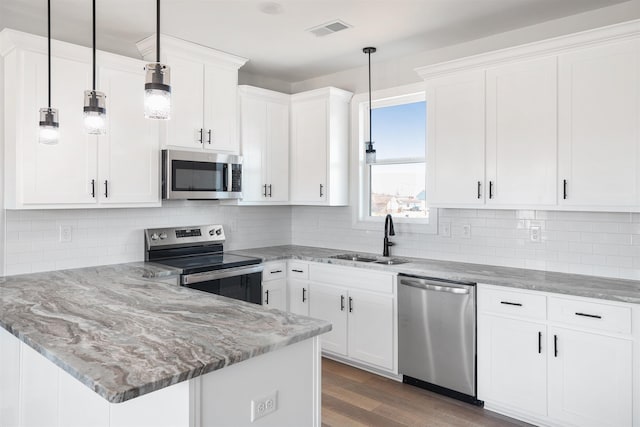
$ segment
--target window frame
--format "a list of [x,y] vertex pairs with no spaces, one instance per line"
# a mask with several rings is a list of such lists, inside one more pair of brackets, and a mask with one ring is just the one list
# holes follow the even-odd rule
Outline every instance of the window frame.
[[[361,93],[354,96],[351,103],[351,145],[352,185],[351,189],[352,201],[352,224],[354,228],[369,230],[379,230],[384,222],[384,217],[378,217],[370,216],[370,166],[365,163],[365,144],[368,134],[368,93]],[[382,107],[426,101],[426,92],[424,83],[420,83],[391,88],[372,92],[372,108]],[[409,218],[394,216],[395,229],[400,232],[431,234],[436,234],[438,227],[438,209],[430,208],[427,203],[428,218]],[[428,177],[427,164],[428,146],[425,132],[425,158],[401,158],[376,162],[381,165],[393,164],[416,163],[425,162],[425,192]]]

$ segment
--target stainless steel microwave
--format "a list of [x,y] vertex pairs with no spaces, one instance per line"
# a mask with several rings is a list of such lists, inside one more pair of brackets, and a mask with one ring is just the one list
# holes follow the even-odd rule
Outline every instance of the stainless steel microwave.
[[162,199],[190,199],[194,200],[217,199],[236,199],[242,197],[242,156],[202,152],[197,152],[173,150],[162,150]]

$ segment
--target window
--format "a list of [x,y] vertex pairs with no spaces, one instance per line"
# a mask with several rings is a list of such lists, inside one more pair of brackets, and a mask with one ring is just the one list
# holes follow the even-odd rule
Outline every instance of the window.
[[369,138],[369,118],[367,93],[354,98],[353,110],[354,118],[352,123],[357,124],[354,135],[357,142],[359,179],[358,194],[359,209],[354,222],[361,228],[376,229],[387,214],[391,214],[396,222],[407,231],[429,233],[435,232],[435,214],[430,217],[426,197],[426,104],[424,91],[418,85],[381,91],[373,94],[372,109],[372,133],[377,160],[374,164],[365,164],[365,143]]

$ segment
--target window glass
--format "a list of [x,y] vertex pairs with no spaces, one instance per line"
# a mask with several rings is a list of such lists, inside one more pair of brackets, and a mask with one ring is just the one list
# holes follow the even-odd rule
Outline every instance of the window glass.
[[422,101],[390,106],[374,108],[372,112],[372,134],[378,161],[395,158],[425,158],[426,124],[426,102]]
[[425,163],[395,164],[372,164],[370,171],[371,192],[370,203],[370,216],[384,216],[388,214],[409,218],[423,218],[427,217],[425,194]]

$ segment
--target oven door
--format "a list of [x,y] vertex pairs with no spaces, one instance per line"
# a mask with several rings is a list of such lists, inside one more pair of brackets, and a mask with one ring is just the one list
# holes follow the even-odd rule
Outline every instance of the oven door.
[[251,266],[232,268],[181,276],[181,284],[186,287],[257,304],[262,304],[262,277],[263,265],[253,265]]
[[163,176],[162,186],[163,192],[163,199],[225,199],[242,197],[241,186],[242,159],[238,156],[226,155],[213,153],[193,152],[170,150],[162,150]]

